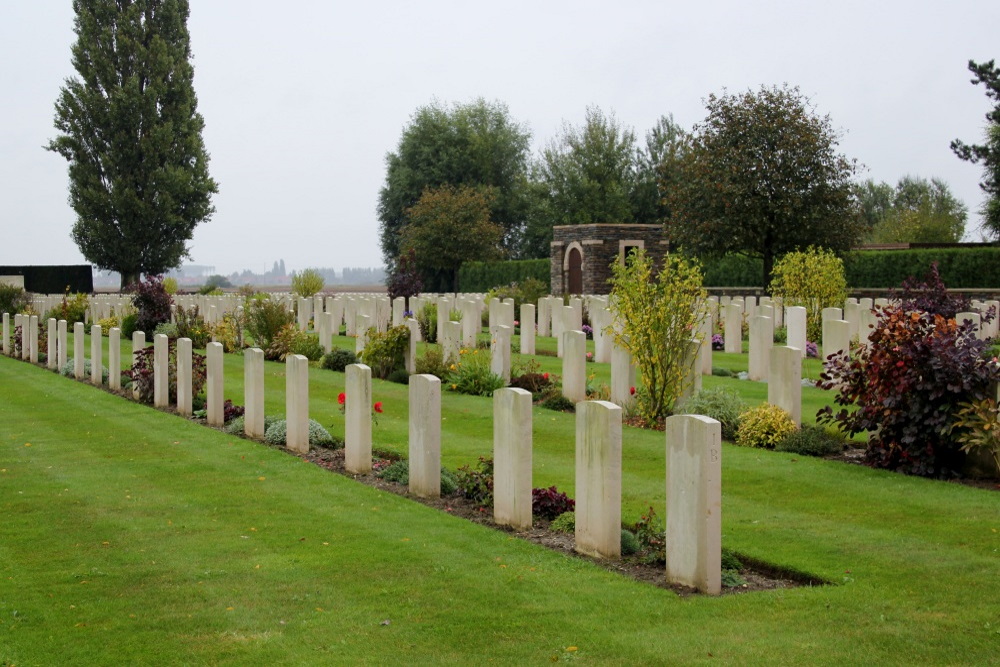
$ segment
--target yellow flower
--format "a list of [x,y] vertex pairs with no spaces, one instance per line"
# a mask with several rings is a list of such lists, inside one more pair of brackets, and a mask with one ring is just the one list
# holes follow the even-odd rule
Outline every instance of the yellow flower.
[[451,371],[455,371],[456,369],[456,368],[455,364],[451,364],[449,368],[450,368]]

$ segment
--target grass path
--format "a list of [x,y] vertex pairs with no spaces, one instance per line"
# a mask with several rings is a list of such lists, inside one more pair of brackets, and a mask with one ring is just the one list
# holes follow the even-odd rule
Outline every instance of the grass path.
[[[1000,571],[1000,497],[996,493],[834,463],[723,445],[723,544],[740,553],[833,580],[837,585],[717,598],[686,598],[626,580],[589,565],[325,472],[282,452],[234,438],[8,358],[0,360],[0,664],[542,664],[555,658],[593,664],[990,664],[1000,652],[1000,599],[994,591]],[[624,518],[628,520],[651,503],[662,511],[663,434],[625,429]],[[490,401],[446,393],[442,444],[446,465],[453,466],[489,452]],[[572,492],[572,416],[535,410],[535,485],[555,483]],[[376,445],[402,448],[405,440],[405,387],[376,382],[374,394],[387,408],[375,432]],[[341,434],[343,426],[335,405],[343,374],[313,371],[310,413]],[[283,413],[283,368],[267,364],[268,412]],[[242,360],[227,355],[227,396],[242,388]]]

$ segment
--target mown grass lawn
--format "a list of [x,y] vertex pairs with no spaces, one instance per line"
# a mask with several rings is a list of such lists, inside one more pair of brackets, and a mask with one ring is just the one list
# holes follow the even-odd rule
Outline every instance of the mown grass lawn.
[[[241,440],[12,359],[0,360],[0,664],[540,664],[554,659],[596,664],[990,664],[1000,652],[1000,604],[994,588],[1000,571],[1000,497],[994,492],[792,455],[723,446],[723,544],[740,554],[821,577],[834,585],[731,596],[682,598],[326,472],[284,452]],[[628,522],[650,505],[663,512],[664,435],[625,428],[622,514]],[[454,467],[491,452],[491,400],[444,392],[442,446],[444,465]],[[573,415],[534,410],[535,483],[573,492]],[[375,445],[406,452],[406,386],[376,382],[373,394],[386,408],[374,433]],[[344,388],[341,373],[310,369],[310,414],[340,436],[344,431],[335,396]],[[284,367],[266,364],[267,412],[284,413]],[[226,355],[226,396],[242,403],[242,359]],[[722,378],[705,379],[735,387],[754,401],[763,385]],[[560,359],[538,357],[544,369],[559,373]],[[595,380],[608,368],[594,363]],[[717,355],[717,365],[740,363]]]

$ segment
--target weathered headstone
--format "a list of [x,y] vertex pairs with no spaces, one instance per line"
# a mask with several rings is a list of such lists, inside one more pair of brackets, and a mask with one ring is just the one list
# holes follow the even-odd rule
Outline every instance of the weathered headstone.
[[688,341],[682,363],[682,368],[684,373],[678,398],[679,401],[692,397],[700,391],[702,387],[701,361],[700,356],[703,349],[700,341],[696,339],[692,339]]
[[532,394],[521,388],[503,388],[494,392],[494,520],[499,525],[508,525],[519,530],[531,529],[532,522]]
[[721,591],[721,425],[717,420],[700,415],[677,415],[666,418],[666,575],[669,582],[690,586],[710,595],[719,595]]
[[437,377],[429,374],[418,374],[410,377],[408,393],[409,403],[409,491],[419,497],[440,497],[440,475],[441,459],[440,454],[441,432],[441,383]]
[[786,328],[787,334],[786,338],[788,346],[798,349],[804,354],[806,349],[807,335],[807,308],[799,306],[791,306],[786,308]]
[[442,355],[446,362],[451,363],[455,363],[459,360],[460,346],[462,331],[462,324],[458,322],[449,321],[444,321],[444,326],[438,330],[438,334],[442,347]]
[[39,353],[39,319],[37,315],[30,315],[28,322],[28,339],[30,347],[29,360],[32,363],[38,363]]
[[576,406],[575,509],[575,548],[578,552],[601,558],[618,558],[621,554],[621,476],[622,410],[619,406],[603,401],[583,401]]
[[176,353],[177,407],[179,415],[187,417],[191,416],[193,409],[193,386],[192,371],[193,359],[192,342],[190,338],[183,337],[176,340]]
[[502,324],[494,327],[491,331],[491,372],[501,377],[506,385],[510,383],[511,371],[511,340],[512,328]]
[[520,312],[520,354],[535,355],[535,306],[532,304],[522,304]]
[[768,382],[768,403],[780,407],[790,414],[797,427],[801,422],[802,364],[802,351],[792,347],[784,346],[777,346],[772,348],[770,355],[770,376]]
[[586,335],[581,331],[571,331],[563,332],[563,351],[562,368],[563,372],[562,383],[562,395],[575,403],[586,399]]
[[366,474],[372,471],[372,399],[371,368],[362,364],[347,365],[345,372],[345,467],[351,474]]
[[249,348],[244,351],[244,433],[250,438],[263,438],[265,431],[264,382],[264,352],[259,348]]
[[724,308],[725,319],[724,320],[724,351],[727,353],[742,353],[742,309],[741,305],[735,303],[731,303]]
[[764,381],[768,380],[769,356],[773,343],[774,331],[772,318],[760,315],[756,315],[750,319],[750,330],[748,378],[752,381]]
[[103,377],[102,369],[103,365],[102,352],[102,328],[98,325],[91,325],[91,352],[90,356],[91,364],[91,383],[96,386],[101,386],[103,383]]
[[545,296],[540,298],[538,302],[538,311],[537,332],[538,336],[547,337],[551,334],[551,302],[549,297]]
[[408,342],[404,352],[404,363],[407,373],[412,375],[416,372],[417,350],[417,343],[419,336],[419,326],[417,320],[413,318],[404,318],[403,325],[407,327],[409,332]]
[[2,348],[3,354],[9,356],[10,354],[10,342],[11,328],[10,313],[4,312],[2,316],[2,333],[3,337],[2,342]]
[[223,357],[224,349],[222,343],[213,342],[206,345],[206,401],[207,423],[211,426],[223,426],[225,422],[224,417],[224,368]]
[[154,394],[154,407],[167,407],[169,403],[169,340],[165,334],[154,334],[153,382]]
[[286,357],[286,448],[297,453],[307,453],[309,449],[309,416],[308,411],[309,403],[308,360],[304,355],[291,354]]
[[84,324],[81,322],[74,322],[74,377],[78,380],[84,379],[85,373],[85,345]]
[[849,336],[849,325],[845,320],[835,319],[824,319],[823,324],[822,359],[825,361],[830,355],[841,351],[848,352],[850,339]]
[[611,354],[611,375],[610,398],[612,403],[624,407],[632,400],[632,388],[631,379],[632,357],[628,349],[619,345],[612,345]]
[[58,332],[58,324],[56,318],[49,318],[47,324],[47,349],[46,353],[47,357],[47,367],[50,369],[57,369]]
[[369,330],[372,326],[371,320],[370,316],[363,314],[358,314],[355,318],[355,353],[361,356],[367,344]]

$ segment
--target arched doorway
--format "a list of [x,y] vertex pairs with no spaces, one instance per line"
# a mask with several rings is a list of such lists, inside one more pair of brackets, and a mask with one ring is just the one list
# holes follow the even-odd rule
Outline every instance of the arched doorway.
[[570,247],[567,254],[567,270],[566,287],[569,294],[583,294],[582,251],[577,247]]

